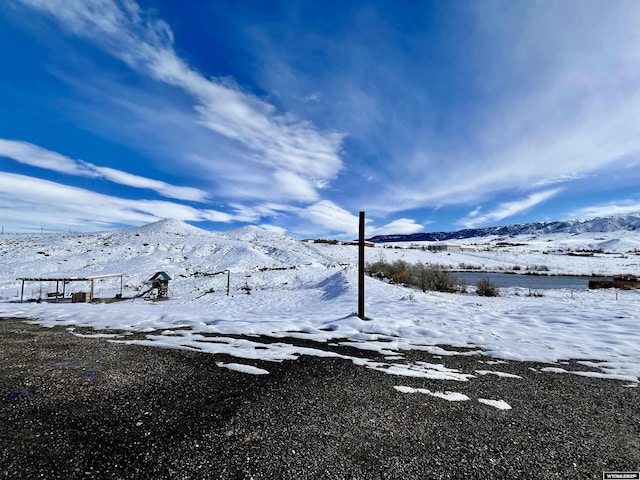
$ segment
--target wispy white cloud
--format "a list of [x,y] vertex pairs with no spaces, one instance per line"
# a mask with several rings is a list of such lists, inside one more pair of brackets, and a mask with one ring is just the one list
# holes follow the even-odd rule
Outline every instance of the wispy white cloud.
[[629,199],[616,202],[611,202],[598,205],[594,205],[575,210],[570,213],[570,218],[582,218],[587,219],[599,217],[605,217],[617,215],[636,214],[640,213],[640,201],[633,199]]
[[20,163],[69,175],[98,178],[104,179],[118,184],[137,188],[153,190],[165,197],[183,200],[203,202],[207,199],[208,195],[205,191],[190,187],[174,186],[162,181],[151,179],[108,167],[101,167],[85,161],[75,160],[58,153],[27,142],[11,140],[0,139],[0,157],[10,158]]
[[274,225],[268,224],[260,224],[259,227],[265,230],[270,231],[281,234],[286,234],[286,229],[282,227]]
[[230,203],[229,206],[234,213],[234,217],[239,221],[254,223],[260,222],[264,218],[269,218],[275,220],[284,215],[291,214],[297,214],[303,209],[291,205],[267,202],[265,203],[250,204]]
[[93,177],[98,176],[94,169],[84,163],[27,142],[0,139],[0,157],[10,158],[20,163],[35,167],[49,170],[64,174],[86,176]]
[[516,201],[500,203],[494,210],[478,216],[478,208],[473,211],[464,219],[460,222],[465,228],[470,228],[491,222],[497,222],[522,212],[540,203],[545,201],[558,194],[561,189],[551,189],[545,191],[534,193],[523,199]]
[[209,196],[207,192],[196,188],[171,185],[163,181],[156,180],[132,174],[119,170],[107,167],[98,167],[93,165],[89,165],[99,176],[112,182],[136,188],[140,188],[153,190],[165,197],[190,201],[205,202]]
[[473,218],[478,216],[482,209],[482,207],[481,206],[477,206],[473,211],[469,212],[468,216],[469,218]]
[[[297,99],[326,85],[323,95],[325,113],[337,122],[369,162],[352,162],[350,174],[372,179],[364,189],[357,185],[345,206],[357,205],[379,215],[392,214],[410,209],[448,205],[476,204],[516,192],[531,192],[557,185],[569,191],[580,179],[595,175],[606,176],[640,152],[640,86],[640,51],[637,26],[640,19],[640,3],[620,2],[603,8],[604,2],[567,1],[550,4],[496,1],[469,4],[453,13],[452,27],[459,26],[458,19],[468,20],[469,30],[441,34],[440,43],[429,45],[429,35],[399,33],[393,17],[374,5],[366,9],[371,21],[359,23],[346,16],[347,29],[321,41],[309,34],[311,45],[335,63],[318,78],[296,69],[308,65],[303,54],[284,49],[263,32],[262,42],[266,88],[281,91],[289,105],[315,112]],[[370,25],[387,34],[368,44]],[[416,56],[433,47],[433,59],[418,61]],[[439,71],[436,58],[447,58]]]
[[379,228],[370,228],[369,231],[368,236],[388,234],[410,234],[424,231],[424,226],[415,222],[415,220],[406,218],[402,218],[393,221]]
[[359,227],[359,216],[353,214],[339,206],[333,202],[328,200],[322,200],[305,208],[300,211],[300,216],[314,223],[323,227],[328,231],[333,232],[342,232],[353,235],[358,233]]
[[[161,162],[175,159],[176,168],[209,182],[214,203],[237,206],[234,216],[261,223],[288,214],[329,230],[354,233],[355,217],[351,212],[363,208],[374,218],[392,219],[411,209],[452,205],[483,205],[461,222],[496,222],[522,211],[548,189],[558,187],[567,192],[586,177],[611,178],[611,171],[631,164],[629,175],[640,175],[640,164],[631,160],[640,158],[640,85],[640,50],[637,33],[640,3],[622,2],[602,9],[600,4],[569,1],[550,5],[504,2],[466,6],[453,12],[474,28],[442,34],[430,59],[423,58],[424,51],[432,46],[429,34],[406,33],[373,4],[344,21],[344,31],[320,39],[311,27],[309,35],[320,61],[308,62],[307,48],[291,49],[267,41],[248,45],[265,69],[251,79],[270,95],[262,99],[229,79],[209,78],[201,63],[196,69],[176,52],[171,27],[130,0],[15,0],[56,19],[66,31],[92,43],[139,73],[143,86],[121,85],[117,76],[101,70],[92,73],[105,83],[77,80],[73,87],[90,98],[82,114],[93,108],[101,111],[88,128],[117,131],[119,136]],[[138,185],[141,180],[102,169],[102,174]],[[511,199],[516,191],[526,199],[493,206],[504,195]],[[389,225],[409,231],[420,226],[409,221]],[[283,23],[303,39],[301,25],[290,25]],[[58,168],[78,169],[77,165],[62,162]],[[349,135],[349,142],[326,126]],[[439,65],[436,58],[446,59],[447,64]]]
[[234,215],[209,209],[197,209],[189,206],[167,201],[151,200],[133,200],[102,194],[79,188],[31,177],[3,172],[0,176],[0,211],[4,224],[18,230],[23,229],[29,230],[29,226],[39,225],[51,230],[64,230],[68,228],[87,230],[120,224],[138,225],[166,218],[171,218],[193,222],[209,221],[216,222],[229,222],[235,220]]
[[287,191],[291,193],[294,199],[295,198],[306,202],[318,200],[318,194],[316,188],[308,178],[306,178],[299,174],[288,170],[276,170],[273,174],[273,187],[281,191]]
[[[274,106],[243,90],[229,79],[209,79],[188,65],[173,49],[173,35],[169,26],[163,21],[149,15],[133,1],[116,2],[109,0],[92,1],[70,0],[20,0],[23,4],[53,16],[67,30],[98,45],[136,71],[154,80],[182,90],[193,98],[198,123],[218,135],[235,143],[235,148],[244,154],[236,156],[242,161],[234,166],[250,177],[257,163],[271,173],[252,180],[259,181],[263,191],[279,192],[279,197],[302,202],[315,201],[320,197],[317,191],[325,187],[342,167],[339,151],[343,135],[333,132],[321,132],[308,123],[277,112]],[[244,192],[256,190],[248,186]],[[235,179],[242,186],[242,178]],[[235,192],[243,191],[241,186]]]
[[467,134],[462,143],[454,135],[449,142],[450,152],[442,152],[425,145],[415,145],[410,169],[415,180],[398,196],[396,183],[405,181],[392,176],[389,189],[382,199],[391,209],[407,203],[413,207],[433,203],[453,204],[483,201],[497,193],[529,189],[536,185],[570,185],[572,181],[594,174],[607,175],[616,170],[624,159],[640,154],[640,84],[634,80],[640,73],[640,50],[638,46],[637,23],[640,19],[640,4],[620,3],[603,10],[599,3],[563,2],[552,6],[537,4],[511,4],[509,9],[498,8],[496,3],[479,7],[476,15],[481,34],[478,61],[481,65],[477,78],[485,108],[475,110],[460,126]]
[[[339,238],[348,238],[359,234],[359,215],[355,215],[332,202],[327,200],[322,200],[297,212],[302,217],[311,221],[315,224],[323,226],[328,232],[340,232]],[[373,217],[365,216],[365,236],[370,237],[375,235],[388,234],[406,234],[419,232],[424,230],[424,226],[415,222],[415,220],[407,218],[398,219],[391,222],[380,227],[376,227]]]

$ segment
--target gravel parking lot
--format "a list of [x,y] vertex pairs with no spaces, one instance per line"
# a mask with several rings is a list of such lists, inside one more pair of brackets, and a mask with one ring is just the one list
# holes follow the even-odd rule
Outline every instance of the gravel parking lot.
[[[480,375],[466,382],[400,377],[373,371],[346,360],[306,357],[281,363],[251,362],[270,371],[269,375],[248,375],[216,366],[216,362],[239,362],[231,357],[113,343],[104,338],[79,338],[63,328],[45,328],[14,319],[1,319],[0,332],[0,478],[53,479],[391,479],[474,478],[599,479],[604,471],[640,471],[640,389],[625,386],[626,382],[539,371],[543,364],[511,362],[494,366],[482,362],[490,359],[458,355],[439,359],[423,352],[406,352],[407,360],[440,363],[472,375],[477,369],[493,369],[517,375],[522,379]],[[470,401],[453,402],[420,393],[402,393],[393,387],[401,385],[438,391],[452,390],[471,397]],[[480,398],[505,400],[512,408],[504,411],[476,401]],[[346,355],[363,355],[358,350],[339,347]],[[565,369],[587,369],[574,362]]]

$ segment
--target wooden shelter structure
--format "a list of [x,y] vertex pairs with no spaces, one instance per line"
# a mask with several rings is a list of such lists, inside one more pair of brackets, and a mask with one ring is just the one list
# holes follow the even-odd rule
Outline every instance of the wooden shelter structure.
[[[54,299],[54,302],[57,302],[59,298],[64,298],[66,293],[66,285],[75,282],[90,282],[90,291],[87,296],[84,297],[86,301],[91,301],[94,297],[94,293],[95,281],[108,278],[120,278],[120,291],[119,296],[122,297],[123,289],[123,278],[124,274],[109,274],[105,275],[101,275],[82,277],[31,277],[17,278],[17,280],[22,282],[20,300],[23,303],[25,282],[56,282],[56,287],[55,292],[47,293],[47,296]],[[62,283],[62,292],[60,292],[60,283]]]

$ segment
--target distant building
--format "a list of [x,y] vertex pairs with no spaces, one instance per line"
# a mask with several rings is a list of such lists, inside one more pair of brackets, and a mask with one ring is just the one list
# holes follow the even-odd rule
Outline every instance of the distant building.
[[[342,245],[359,246],[359,241],[349,241],[347,242],[342,242]],[[364,246],[369,247],[375,247],[375,243],[369,241],[365,241],[364,244]]]
[[454,245],[442,243],[436,243],[434,244],[427,244],[426,247],[427,250],[435,252],[449,251],[450,252],[454,251],[457,252],[457,251],[461,251],[463,249],[458,245]]

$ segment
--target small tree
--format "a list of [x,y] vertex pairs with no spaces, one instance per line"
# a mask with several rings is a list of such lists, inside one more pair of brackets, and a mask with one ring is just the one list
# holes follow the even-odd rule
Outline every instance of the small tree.
[[485,277],[481,279],[476,283],[476,293],[481,296],[494,297],[499,296],[499,292],[497,288],[492,284],[488,278]]

